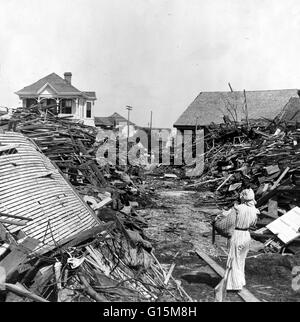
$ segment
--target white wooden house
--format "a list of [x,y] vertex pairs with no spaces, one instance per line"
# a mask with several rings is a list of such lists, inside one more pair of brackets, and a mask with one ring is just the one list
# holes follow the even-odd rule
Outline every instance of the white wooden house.
[[80,120],[86,125],[95,126],[94,117],[94,107],[96,99],[96,92],[87,91],[80,91],[72,85],[72,73],[66,72],[63,78],[54,73],[47,76],[30,85],[25,87],[16,93],[22,102],[22,107],[29,107],[33,105],[40,104],[43,106],[56,105],[56,111],[59,116],[69,116],[73,119]]

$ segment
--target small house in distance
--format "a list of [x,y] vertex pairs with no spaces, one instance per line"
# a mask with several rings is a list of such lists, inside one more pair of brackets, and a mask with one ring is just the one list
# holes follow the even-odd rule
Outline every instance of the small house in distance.
[[82,121],[86,125],[95,126],[94,121],[94,107],[96,99],[96,93],[92,91],[81,91],[72,85],[72,73],[66,72],[63,78],[55,73],[50,74],[32,84],[25,87],[17,92],[16,93],[22,102],[22,106],[25,108],[35,105],[40,104],[41,107],[56,106],[54,113],[60,116],[68,116],[73,119]]
[[[127,126],[127,119],[121,115],[115,112],[115,113],[110,116],[106,117],[100,117],[96,116],[95,119],[95,126],[104,130],[114,130],[120,127]],[[135,127],[135,125],[134,123],[130,121],[129,124],[130,126]]]

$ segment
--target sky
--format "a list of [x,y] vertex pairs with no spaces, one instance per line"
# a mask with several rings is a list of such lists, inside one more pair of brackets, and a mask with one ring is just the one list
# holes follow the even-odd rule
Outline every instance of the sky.
[[0,0],[0,106],[16,107],[20,105],[19,97],[13,93],[53,72],[63,77],[64,72],[71,71],[73,75],[72,82],[79,90],[96,91],[98,99],[95,108],[95,116],[107,116],[115,112],[127,116],[126,105],[132,105],[131,120],[140,126],[147,126],[150,120],[150,114],[153,110],[153,127],[171,127],[181,114],[201,91],[227,91],[229,81],[234,90],[254,90],[296,88],[300,87],[299,57],[300,47],[300,0],[113,0]]

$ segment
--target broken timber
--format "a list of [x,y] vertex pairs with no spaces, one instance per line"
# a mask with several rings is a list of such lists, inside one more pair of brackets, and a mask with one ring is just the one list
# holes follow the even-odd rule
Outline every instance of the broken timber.
[[[200,257],[218,274],[223,278],[225,273],[225,270],[207,255],[199,250],[195,245],[195,251],[198,255]],[[255,296],[244,287],[238,294],[245,302],[260,302]]]

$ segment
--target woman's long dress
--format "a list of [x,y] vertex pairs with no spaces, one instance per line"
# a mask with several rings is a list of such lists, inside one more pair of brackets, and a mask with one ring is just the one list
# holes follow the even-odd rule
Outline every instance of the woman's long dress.
[[[251,237],[249,231],[234,230],[234,231],[230,240],[230,247],[227,265],[232,258],[231,270],[229,272],[227,283],[227,290],[240,290],[246,285],[245,276],[245,260],[250,249]],[[242,204],[235,206],[237,214],[235,227],[247,229],[256,222],[257,218],[258,209],[253,205]]]

